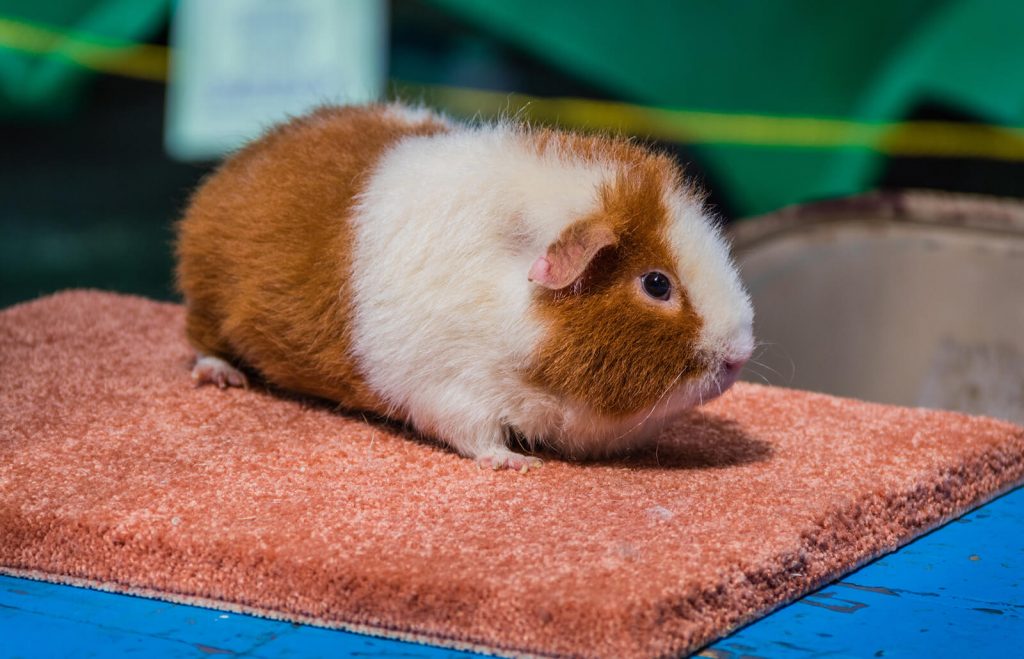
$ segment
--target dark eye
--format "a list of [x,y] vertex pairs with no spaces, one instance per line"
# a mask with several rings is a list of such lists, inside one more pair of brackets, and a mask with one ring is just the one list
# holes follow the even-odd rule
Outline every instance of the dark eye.
[[668,300],[671,290],[671,283],[667,276],[661,272],[653,271],[643,275],[641,280],[644,290],[650,297],[661,300]]

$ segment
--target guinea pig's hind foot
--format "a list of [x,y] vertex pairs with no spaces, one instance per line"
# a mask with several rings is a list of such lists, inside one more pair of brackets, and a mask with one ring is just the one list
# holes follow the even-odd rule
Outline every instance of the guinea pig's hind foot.
[[231,386],[247,388],[248,384],[246,375],[222,359],[217,357],[199,354],[191,372],[191,377],[196,386],[211,383],[222,389]]
[[504,448],[493,450],[476,457],[477,467],[497,470],[502,469],[516,470],[525,473],[532,468],[540,468],[544,462],[536,457],[519,454]]

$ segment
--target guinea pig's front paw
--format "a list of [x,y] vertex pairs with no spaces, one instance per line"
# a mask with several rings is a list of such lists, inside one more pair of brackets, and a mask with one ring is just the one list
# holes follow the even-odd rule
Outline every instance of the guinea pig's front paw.
[[207,383],[212,383],[222,389],[228,386],[243,387],[248,387],[247,377],[243,373],[219,357],[200,355],[197,360],[191,372],[191,378],[197,386]]
[[525,473],[531,468],[538,468],[544,464],[542,460],[536,457],[523,455],[505,449],[492,451],[476,457],[477,467],[497,470],[502,469],[516,470]]

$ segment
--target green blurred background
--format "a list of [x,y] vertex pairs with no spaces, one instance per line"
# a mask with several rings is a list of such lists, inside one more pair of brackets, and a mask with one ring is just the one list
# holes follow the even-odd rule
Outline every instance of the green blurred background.
[[[711,192],[711,201],[727,222],[805,201],[853,194],[875,188],[918,187],[1024,197],[1024,2],[993,0],[787,1],[605,0],[395,0],[388,5],[388,93],[436,105],[456,115],[490,115],[534,98],[523,114],[575,128],[621,130],[655,142],[674,153]],[[171,246],[173,221],[180,215],[191,189],[216,163],[176,163],[164,153],[165,61],[173,2],[159,0],[0,1],[0,306],[63,288],[89,286],[173,300]],[[83,37],[115,54],[98,60],[74,50]]]

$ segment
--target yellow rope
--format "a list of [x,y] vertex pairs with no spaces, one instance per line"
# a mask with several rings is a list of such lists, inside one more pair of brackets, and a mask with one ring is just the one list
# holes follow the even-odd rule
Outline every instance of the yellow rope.
[[106,73],[154,81],[162,81],[166,79],[168,51],[165,47],[104,39],[94,36],[60,30],[8,19],[0,17],[0,47],[33,54],[62,58],[82,67]]
[[461,115],[514,113],[520,108],[531,120],[615,131],[681,143],[827,149],[850,148],[871,149],[891,155],[915,156],[975,157],[1024,161],[1024,128],[934,121],[875,123],[812,117],[793,117],[703,112],[654,108],[622,103],[569,98],[540,99],[518,94],[445,87],[431,87],[428,94],[441,106]]
[[[513,114],[541,122],[619,132],[679,143],[815,149],[868,149],[895,156],[965,157],[1024,161],[1024,128],[934,121],[875,123],[826,118],[719,113],[657,108],[624,103],[571,98],[538,98],[520,94],[451,87],[404,85],[406,91],[421,91],[436,104],[453,113],[463,116]],[[0,48],[66,59],[74,64],[100,72],[154,81],[166,81],[169,48],[161,46],[116,41],[32,24],[0,17]]]

